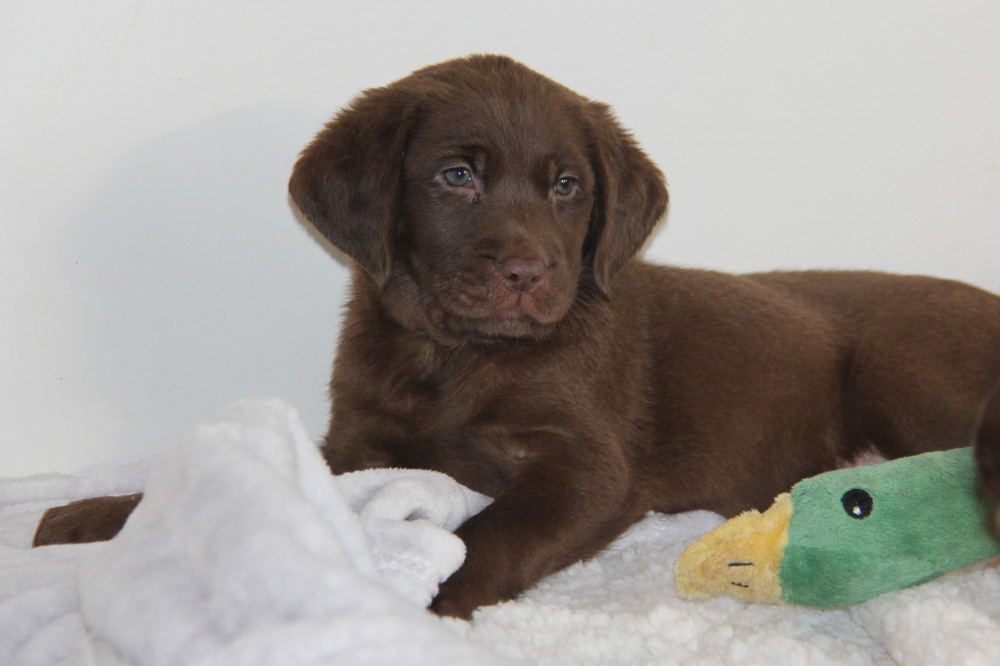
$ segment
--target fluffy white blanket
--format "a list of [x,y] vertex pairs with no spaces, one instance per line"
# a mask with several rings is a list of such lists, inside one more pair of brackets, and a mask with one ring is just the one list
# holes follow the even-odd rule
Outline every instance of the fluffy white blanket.
[[[332,477],[291,407],[274,400],[239,402],[217,424],[199,427],[189,441],[164,455],[88,476],[46,475],[0,481],[0,664],[179,664],[477,664],[526,663],[549,664],[1000,664],[1000,568],[986,564],[840,611],[819,611],[783,606],[751,606],[727,598],[695,603],[677,598],[671,567],[689,542],[722,520],[703,511],[675,516],[650,515],[600,556],[553,576],[518,600],[479,611],[472,623],[438,619],[423,610],[442,581],[463,562],[464,546],[450,531],[490,501],[438,473],[387,469]],[[145,490],[145,498],[118,537],[109,543],[28,549],[34,528],[43,509],[77,498]]]

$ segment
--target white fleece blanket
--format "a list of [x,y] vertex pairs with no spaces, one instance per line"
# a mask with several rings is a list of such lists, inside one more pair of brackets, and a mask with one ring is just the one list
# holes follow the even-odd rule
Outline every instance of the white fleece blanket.
[[[423,610],[442,581],[463,562],[464,546],[450,531],[489,502],[439,473],[384,469],[332,477],[291,407],[275,400],[239,402],[217,424],[199,427],[190,439],[165,455],[88,476],[46,475],[0,481],[0,665],[101,664],[211,664],[244,666],[287,664],[769,664],[1000,664],[1000,567],[986,564],[836,612],[745,604],[727,598],[695,603],[678,599],[673,585],[672,564],[686,545],[722,520],[714,514],[650,515],[599,557],[551,577],[518,600],[478,611],[472,623],[438,619]],[[44,508],[84,497],[129,493],[145,489],[146,497],[117,538],[108,543],[28,549],[34,528]]]

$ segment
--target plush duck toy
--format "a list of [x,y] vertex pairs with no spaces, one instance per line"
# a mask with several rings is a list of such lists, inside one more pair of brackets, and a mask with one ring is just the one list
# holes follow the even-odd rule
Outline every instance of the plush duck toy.
[[837,608],[935,578],[951,571],[1000,555],[1000,545],[994,535],[993,513],[998,505],[979,489],[971,448],[921,454],[871,466],[837,470],[805,479],[777,498],[766,512],[748,511],[733,518],[692,544],[677,561],[674,571],[679,594],[693,599],[728,594],[744,601],[781,602],[819,608]]

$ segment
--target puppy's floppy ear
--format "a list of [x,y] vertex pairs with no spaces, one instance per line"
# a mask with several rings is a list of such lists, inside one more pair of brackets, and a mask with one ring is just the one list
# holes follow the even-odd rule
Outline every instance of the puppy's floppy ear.
[[407,139],[417,116],[417,103],[414,95],[395,86],[366,90],[331,121],[304,150],[294,168],[289,184],[290,197],[310,223],[331,242],[366,269],[380,287],[384,288],[391,277],[395,222],[402,178],[402,168]]
[[597,285],[605,295],[609,295],[611,281],[639,249],[665,211],[668,203],[668,194],[663,174],[642,151],[634,140],[617,122],[606,105],[591,101],[586,107],[592,127],[593,160],[598,182],[598,197],[595,205],[592,247],[594,277]]

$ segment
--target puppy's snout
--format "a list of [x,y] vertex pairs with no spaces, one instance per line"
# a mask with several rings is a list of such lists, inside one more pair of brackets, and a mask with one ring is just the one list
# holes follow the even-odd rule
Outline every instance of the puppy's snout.
[[508,287],[514,290],[524,293],[531,293],[541,286],[544,281],[545,273],[545,264],[540,258],[512,256],[503,260],[499,267],[501,273],[505,280]]

